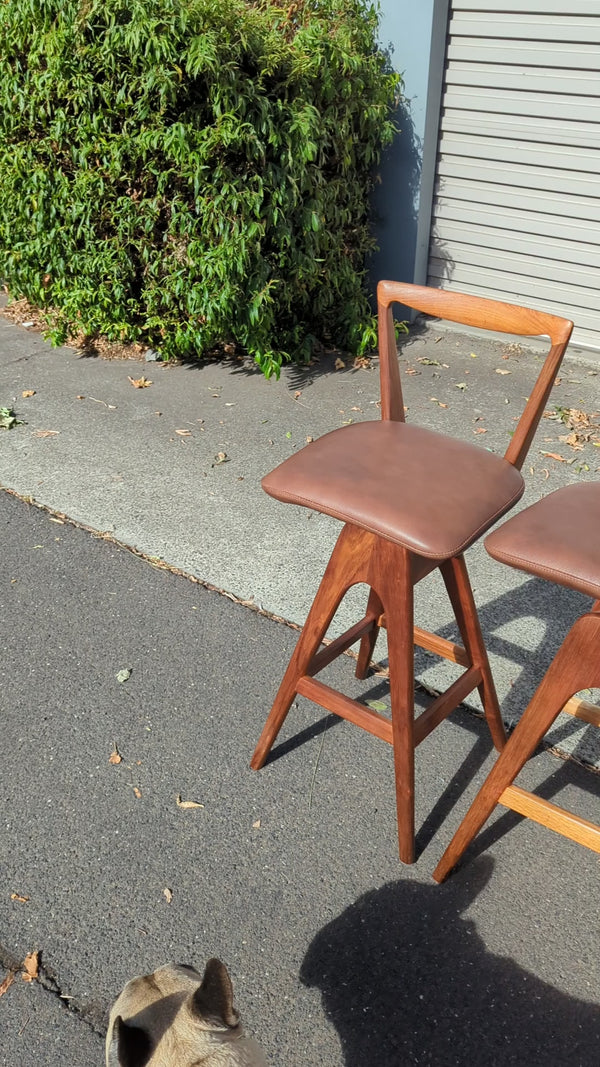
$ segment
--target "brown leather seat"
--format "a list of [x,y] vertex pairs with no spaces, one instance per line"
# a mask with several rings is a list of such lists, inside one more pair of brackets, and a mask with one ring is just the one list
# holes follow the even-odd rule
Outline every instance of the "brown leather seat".
[[[495,746],[503,747],[505,734],[462,552],[520,499],[524,484],[519,473],[570,337],[573,323],[555,316],[473,296],[383,280],[378,287],[379,347],[382,421],[353,424],[329,433],[290,458],[263,480],[264,490],[282,501],[303,505],[333,516],[345,523],[251,760],[254,769],[262,767],[297,693],[393,744],[400,859],[414,861],[414,748],[477,687]],[[405,425],[392,307],[395,302],[464,325],[523,336],[549,336],[552,345],[504,457],[419,427]],[[367,676],[380,626],[388,627],[391,718],[347,697],[314,677],[330,662],[360,640],[356,676]],[[463,642],[461,646],[413,625],[413,586],[436,567],[440,568]],[[414,720],[414,649],[415,643],[466,668],[461,676]],[[371,588],[365,616],[344,634],[319,650],[336,610],[349,587],[364,582]]]
[[518,501],[525,488],[521,474],[506,460],[475,445],[456,440],[435,432],[403,423],[384,421],[353,424],[328,433],[285,461],[261,481],[266,492],[281,501],[306,506],[382,536],[426,558],[442,560],[463,552]]
[[493,558],[519,570],[550,580],[596,599],[600,599],[600,483],[583,483],[566,487],[554,492],[510,519],[486,538],[485,547]]
[[554,492],[509,520],[486,538],[485,547],[495,559],[530,574],[550,580],[593,597],[595,602],[591,610],[576,620],[551,663],[543,679],[436,868],[433,878],[441,883],[458,862],[495,807],[499,803],[600,853],[600,827],[513,784],[514,780],[561,712],[565,712],[600,728],[600,708],[573,695],[586,688],[600,687],[600,482],[572,485]]

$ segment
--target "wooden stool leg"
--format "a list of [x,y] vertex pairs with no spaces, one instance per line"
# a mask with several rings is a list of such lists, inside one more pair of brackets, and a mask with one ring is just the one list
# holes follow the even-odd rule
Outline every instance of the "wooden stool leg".
[[[369,665],[373,658],[374,650],[378,635],[380,630],[380,626],[374,625],[372,629],[361,638],[355,675],[357,679],[363,679],[367,676]],[[377,592],[373,589],[371,589],[368,601],[367,610],[367,617],[371,615],[377,620],[383,613],[383,605]]]
[[375,540],[373,535],[352,526],[345,526],[339,537],[327,567],[294,652],[290,660],[274,702],[249,765],[256,770],[262,767],[281,728],[296,694],[298,681],[306,672],[313,657],[317,651],[339,605],[348,589],[358,580],[357,575],[363,573]]
[[381,541],[373,558],[373,584],[382,598],[387,622],[390,690],[399,848],[399,857],[402,862],[409,864],[414,862],[414,633],[413,590],[410,552],[385,541]]
[[501,752],[506,742],[506,735],[501,716],[497,694],[482,634],[464,557],[461,555],[444,562],[440,568],[465,647],[473,665],[481,669],[482,681],[478,688],[487,722],[495,747]]
[[587,614],[576,621],[559,650],[528,706],[434,871],[433,878],[441,883],[460,859],[466,849],[489,817],[504,790],[509,786],[532,754],[570,697],[584,687],[600,685],[600,659],[598,655],[600,635],[600,614]]

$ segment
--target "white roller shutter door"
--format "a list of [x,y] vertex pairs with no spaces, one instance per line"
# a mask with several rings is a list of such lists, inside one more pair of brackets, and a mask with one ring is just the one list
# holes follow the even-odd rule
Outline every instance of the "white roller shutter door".
[[586,348],[600,348],[600,0],[478,0],[452,0],[432,220],[429,284],[529,305],[571,317],[577,325],[573,341]]

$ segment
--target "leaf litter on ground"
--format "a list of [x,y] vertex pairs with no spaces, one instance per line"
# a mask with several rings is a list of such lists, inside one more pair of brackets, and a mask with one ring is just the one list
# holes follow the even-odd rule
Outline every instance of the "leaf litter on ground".
[[13,983],[15,979],[15,971],[9,971],[3,980],[0,984],[0,997],[2,997],[8,990]]
[[26,956],[23,962],[23,968],[22,977],[24,981],[29,982],[37,979],[39,975],[40,954],[39,950],[34,950]]
[[20,424],[14,411],[11,407],[0,407],[0,429],[11,429]]
[[366,702],[369,707],[376,711],[384,712],[390,710],[388,705],[383,701],[374,699],[372,700],[367,700]]
[[449,365],[438,360],[427,357],[418,357],[417,360],[418,363],[429,366],[437,366],[449,369]]
[[556,406],[553,411],[545,411],[543,415],[544,419],[556,421],[565,426],[570,432],[559,436],[558,440],[563,442],[576,451],[582,451],[585,444],[590,443],[600,447],[600,424],[592,420],[599,418],[600,412],[587,413],[579,409]]
[[191,800],[183,800],[181,794],[176,795],[176,802],[177,806],[181,809],[187,810],[194,809],[204,809],[204,804]]

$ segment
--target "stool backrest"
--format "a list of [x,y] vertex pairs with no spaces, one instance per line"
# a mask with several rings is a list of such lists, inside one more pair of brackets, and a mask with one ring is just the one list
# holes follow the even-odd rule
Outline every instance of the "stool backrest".
[[382,419],[404,421],[404,409],[392,308],[393,304],[398,303],[434,317],[472,327],[519,336],[548,336],[551,346],[505,454],[505,459],[518,469],[522,467],[549,396],[573,329],[572,321],[551,314],[502,302],[446,290],[385,280],[379,282],[377,292]]

